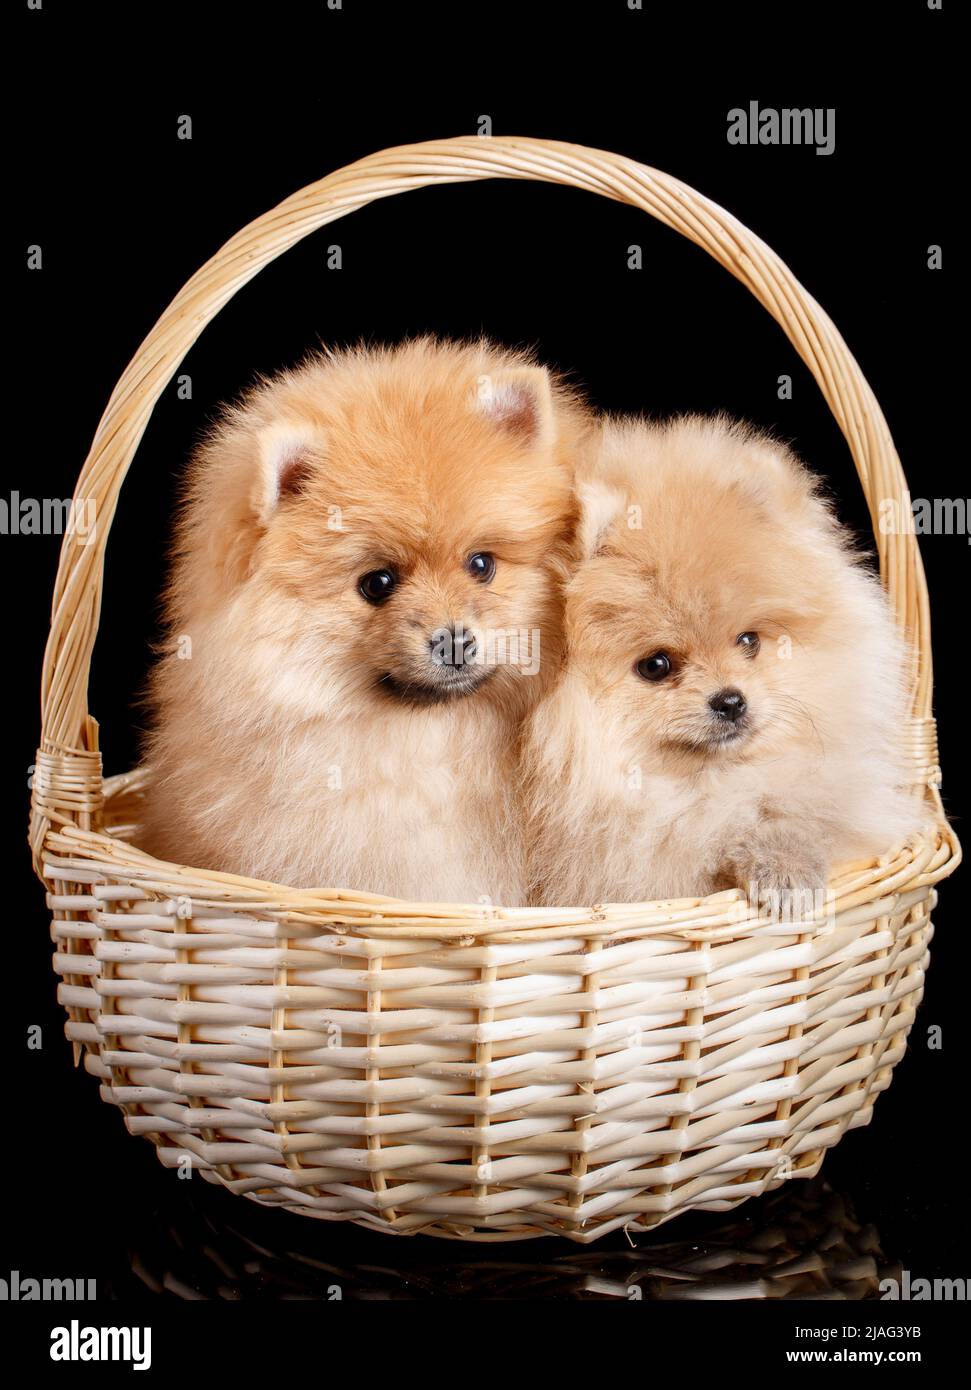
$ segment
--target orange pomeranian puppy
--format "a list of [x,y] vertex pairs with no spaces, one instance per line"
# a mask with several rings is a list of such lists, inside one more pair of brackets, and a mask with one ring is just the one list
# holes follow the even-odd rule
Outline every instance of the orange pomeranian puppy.
[[260,386],[225,416],[194,460],[168,599],[168,649],[153,684],[154,728],[147,754],[156,772],[143,843],[157,856],[299,887],[345,887],[416,900],[515,902],[523,900],[522,836],[515,807],[517,743],[523,720],[558,661],[559,623],[556,579],[576,523],[572,462],[587,416],[572,394],[526,356],[483,343],[453,344],[421,339],[393,349],[347,351],[317,358]]
[[921,822],[921,810],[907,794],[899,743],[908,710],[904,687],[908,661],[878,584],[853,553],[806,469],[780,443],[725,419],[686,418],[665,426],[634,421],[606,422],[593,464],[581,471],[580,563],[566,590],[566,662],[562,675],[531,717],[525,759],[531,822],[529,877],[533,901],[587,904],[703,895],[737,885],[764,911],[800,916],[819,905],[829,871],[843,861],[882,854]]

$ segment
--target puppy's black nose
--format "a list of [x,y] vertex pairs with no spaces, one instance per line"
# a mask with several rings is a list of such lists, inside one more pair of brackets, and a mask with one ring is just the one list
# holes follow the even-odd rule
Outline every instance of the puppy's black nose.
[[747,704],[742,692],[735,688],[723,688],[710,697],[708,703],[714,713],[730,722],[736,722],[746,713]]
[[447,667],[459,668],[472,662],[476,654],[476,643],[474,635],[460,627],[438,631],[429,641],[433,661],[437,664]]

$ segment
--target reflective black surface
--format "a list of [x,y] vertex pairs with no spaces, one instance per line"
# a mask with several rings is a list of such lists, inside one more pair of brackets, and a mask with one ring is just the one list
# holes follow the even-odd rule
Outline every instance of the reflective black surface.
[[861,1300],[879,1298],[879,1280],[901,1272],[882,1250],[878,1230],[857,1220],[851,1203],[821,1178],[808,1182],[793,1181],[783,1190],[726,1214],[699,1213],[628,1241],[621,1232],[590,1248],[549,1239],[496,1245],[461,1244],[429,1238],[387,1236],[265,1209],[195,1181],[191,1191],[174,1191],[170,1201],[134,1226],[125,1252],[119,1251],[104,1292],[114,1299],[164,1298],[178,1300],[421,1300],[425,1299],[722,1300],[798,1299]]

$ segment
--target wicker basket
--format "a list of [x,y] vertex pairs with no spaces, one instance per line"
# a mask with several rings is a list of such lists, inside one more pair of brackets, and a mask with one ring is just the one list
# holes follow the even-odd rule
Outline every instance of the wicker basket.
[[95,723],[85,708],[89,668],[98,623],[104,548],[120,486],[158,398],[202,329],[237,289],[302,237],[375,199],[431,184],[509,176],[570,185],[638,206],[700,245],[748,287],[779,323],[817,381],[850,447],[875,521],[881,498],[905,499],[905,480],[880,408],[833,324],[770,249],[723,210],[672,178],[610,153],[539,140],[468,137],[395,149],[368,157],[299,192],[237,234],[184,287],[143,343],[111,396],[75,494],[98,511],[96,539],[64,538],[43,677],[43,730],[33,787],[32,846],[48,895],[67,1035],[133,1133],[149,1136],[166,1166],[190,1161],[208,1179],[265,1204],[387,1231],[500,1241],[555,1232],[584,1243],[616,1228],[646,1229],[694,1207],[722,1211],[793,1176],[810,1177],[846,1129],[865,1124],[904,1049],[927,966],[935,883],[957,865],[960,850],[941,810],[933,718],[927,590],[913,534],[875,535],[893,610],[919,653],[906,744],[913,780],[936,811],[934,831],[838,873],[827,918],[793,927],[759,920],[738,892],[673,902],[532,909],[399,901],[343,889],[303,891],[157,861],[136,849],[139,802],[152,788],[147,769],[103,781]]

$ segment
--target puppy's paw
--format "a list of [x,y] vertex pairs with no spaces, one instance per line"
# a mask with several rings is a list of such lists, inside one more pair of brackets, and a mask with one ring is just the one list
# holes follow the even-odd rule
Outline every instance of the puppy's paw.
[[747,893],[751,904],[757,908],[759,915],[773,921],[794,922],[815,919],[825,914],[827,898],[827,880],[826,865],[818,857],[804,853],[799,856],[766,854],[752,861],[746,879],[739,884]]

